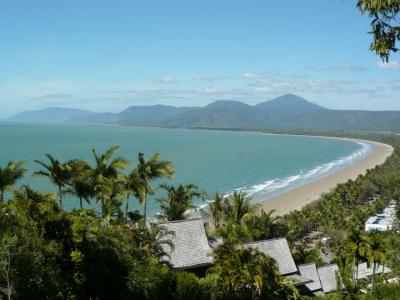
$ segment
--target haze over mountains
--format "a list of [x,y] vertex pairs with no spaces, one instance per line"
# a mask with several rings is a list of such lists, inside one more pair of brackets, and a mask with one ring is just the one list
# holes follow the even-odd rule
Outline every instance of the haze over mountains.
[[351,110],[336,110],[328,109],[310,102],[296,95],[287,94],[280,97],[254,105],[249,105],[238,101],[222,100],[216,101],[204,107],[177,107],[161,105],[145,106],[132,106],[119,113],[95,113],[83,110],[62,108],[50,108],[38,111],[22,112],[9,119],[2,121],[13,122],[36,123],[86,123],[117,124],[143,126],[153,126],[183,128],[227,128],[293,130],[328,130],[333,131],[337,130],[352,131],[387,131],[398,132],[400,127],[400,111],[373,111]]

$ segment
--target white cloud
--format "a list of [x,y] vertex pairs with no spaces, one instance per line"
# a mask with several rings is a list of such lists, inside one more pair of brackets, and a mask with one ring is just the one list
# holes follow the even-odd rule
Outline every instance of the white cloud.
[[243,74],[243,78],[251,80],[258,80],[265,79],[269,77],[266,73],[259,73],[247,72]]
[[159,79],[153,81],[154,83],[159,84],[168,84],[177,82],[177,79],[174,77],[170,76],[166,76],[164,77],[163,77]]
[[315,70],[328,72],[339,71],[345,71],[357,73],[365,72],[369,70],[367,67],[355,66],[356,65],[346,64],[342,64],[340,65],[330,66],[326,66],[322,68],[318,68]]
[[199,81],[214,82],[219,80],[223,80],[227,78],[223,76],[219,76],[215,77],[209,76],[198,75],[194,77],[193,76],[193,80]]
[[396,70],[400,70],[400,63],[396,61],[391,61],[389,62],[378,62],[377,64],[379,68],[385,69]]
[[243,77],[247,79],[256,79],[258,78],[257,74],[249,72],[247,72],[243,74]]

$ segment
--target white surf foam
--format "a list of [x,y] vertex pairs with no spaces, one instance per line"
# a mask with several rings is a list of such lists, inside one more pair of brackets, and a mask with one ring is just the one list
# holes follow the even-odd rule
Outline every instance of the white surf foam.
[[316,166],[309,170],[301,170],[298,174],[279,179],[270,180],[257,184],[247,188],[242,186],[239,190],[245,192],[252,197],[254,201],[261,201],[304,184],[327,176],[350,165],[351,165],[368,155],[373,149],[371,145],[363,142],[357,141],[361,148],[348,156],[342,157],[331,162]]

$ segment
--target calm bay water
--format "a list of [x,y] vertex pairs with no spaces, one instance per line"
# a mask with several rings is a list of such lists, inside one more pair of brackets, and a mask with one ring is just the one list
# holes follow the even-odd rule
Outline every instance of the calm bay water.
[[[369,145],[342,140],[321,138],[275,135],[266,135],[254,133],[209,131],[173,129],[105,126],[53,126],[1,125],[0,130],[0,165],[4,166],[10,160],[28,160],[29,175],[22,183],[29,183],[32,187],[45,191],[55,191],[54,187],[44,178],[29,176],[38,166],[33,163],[33,159],[44,159],[44,154],[49,153],[63,161],[74,158],[81,158],[93,163],[91,149],[95,147],[100,154],[113,145],[121,145],[121,150],[117,153],[136,163],[138,151],[144,152],[147,158],[155,152],[159,152],[162,159],[174,162],[176,169],[176,178],[167,182],[176,184],[181,183],[195,183],[202,189],[211,194],[217,191],[228,193],[240,188],[253,196],[254,201],[259,201],[286,190],[324,176],[353,163],[366,155],[371,149]],[[70,198],[65,201],[65,207],[70,209],[78,205],[78,200]],[[159,209],[153,198],[148,208],[153,214]]]

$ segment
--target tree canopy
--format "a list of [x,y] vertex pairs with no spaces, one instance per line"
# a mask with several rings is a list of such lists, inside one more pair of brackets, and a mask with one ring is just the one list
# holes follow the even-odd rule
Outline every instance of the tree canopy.
[[363,14],[366,14],[372,18],[371,27],[371,33],[373,37],[373,41],[370,46],[370,50],[380,56],[386,62],[390,59],[390,54],[398,51],[398,44],[400,41],[400,21],[399,17],[400,7],[400,0],[358,0],[357,6]]

